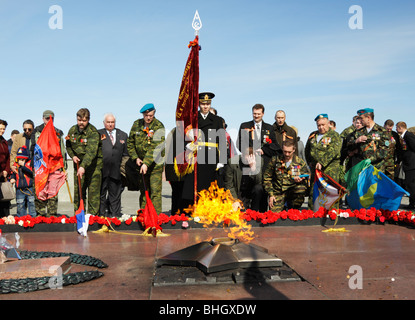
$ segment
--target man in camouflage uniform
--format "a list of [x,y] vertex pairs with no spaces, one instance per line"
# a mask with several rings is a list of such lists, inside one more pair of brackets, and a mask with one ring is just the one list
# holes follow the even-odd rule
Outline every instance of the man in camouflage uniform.
[[342,140],[337,132],[329,128],[329,120],[327,114],[321,114],[315,118],[318,130],[311,133],[306,143],[305,154],[307,162],[310,167],[311,175],[310,181],[311,185],[308,204],[309,208],[313,209],[313,188],[315,173],[315,169],[320,170],[334,179],[334,180],[339,181],[340,167],[340,160],[342,144]]
[[398,168],[401,161],[398,157],[399,155],[398,151],[396,151],[400,149],[400,138],[397,132],[393,131],[394,121],[390,119],[385,121],[384,126],[385,130],[390,134],[390,140],[388,154],[385,160],[385,173],[390,179],[395,180],[395,176],[398,176],[399,172]]
[[157,213],[162,213],[162,175],[164,164],[164,152],[165,130],[164,126],[160,121],[155,118],[155,108],[153,104],[146,104],[140,111],[143,115],[143,119],[139,119],[135,121],[130,131],[127,146],[128,152],[132,160],[137,166],[137,171],[144,176],[145,184],[140,180],[140,208],[144,209],[146,204],[145,189],[149,192],[150,198],[154,206]]
[[89,123],[90,119],[90,113],[88,109],[82,108],[77,113],[77,125],[71,127],[66,138],[66,146],[69,156],[73,159],[74,165],[74,205],[75,211],[78,210],[80,202],[80,195],[78,183],[78,176],[81,182],[82,198],[86,206],[88,204],[87,210],[89,214],[95,215],[99,214],[100,204],[100,195],[102,175],[102,168],[103,162],[100,135],[95,127]]
[[283,210],[286,202],[287,204],[287,208],[299,209],[304,201],[307,189],[307,185],[306,181],[308,177],[304,177],[304,175],[309,175],[309,170],[304,160],[295,155],[295,148],[293,140],[287,140],[283,142],[282,149],[283,154],[272,158],[264,173],[263,181],[264,189],[269,195],[269,206],[272,212],[279,212]]
[[388,155],[391,137],[389,133],[385,129],[374,122],[374,110],[369,108],[358,110],[358,115],[361,115],[363,127],[355,132],[354,135],[347,145],[350,147],[357,147],[359,156],[364,160],[366,159],[370,159],[373,166],[385,173],[385,159]]
[[[58,208],[58,195],[52,198],[43,201],[37,198],[36,193],[35,194],[35,202],[36,214],[49,217],[53,215],[56,216]],[[54,112],[50,110],[46,110],[43,114],[43,124],[36,127],[31,137],[31,148],[30,152],[33,158],[35,146],[45,126],[50,120],[52,118],[54,122]],[[64,137],[64,133],[59,129],[55,127],[55,131],[59,142],[64,163],[65,170],[67,169],[66,152]]]
[[339,182],[341,185],[346,186],[346,183],[344,179],[345,174],[347,165],[346,161],[348,156],[347,151],[347,144],[348,136],[353,133],[356,129],[356,123],[360,117],[357,115],[355,116],[354,116],[352,121],[352,125],[346,128],[340,133],[340,137],[342,140],[342,152],[340,161],[340,165]]
[[344,141],[349,134],[353,133],[356,129],[356,120],[360,117],[357,115],[355,116],[354,116],[352,121],[352,125],[343,130],[340,135],[341,139]]

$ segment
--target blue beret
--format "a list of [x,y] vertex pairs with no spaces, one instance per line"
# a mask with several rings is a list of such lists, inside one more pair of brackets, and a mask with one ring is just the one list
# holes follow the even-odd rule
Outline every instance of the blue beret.
[[141,108],[140,113],[144,113],[148,111],[152,111],[156,109],[155,108],[154,104],[150,103],[145,105]]
[[374,110],[370,108],[366,108],[364,109],[359,110],[358,109],[357,114],[360,116],[367,113],[374,113]]
[[314,121],[316,121],[323,118],[327,118],[328,120],[328,115],[326,114],[321,114],[317,116]]

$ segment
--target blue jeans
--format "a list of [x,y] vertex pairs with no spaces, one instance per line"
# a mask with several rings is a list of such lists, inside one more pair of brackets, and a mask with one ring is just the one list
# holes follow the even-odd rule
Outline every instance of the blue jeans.
[[17,189],[16,192],[17,212],[17,216],[20,217],[24,216],[28,214],[34,217],[36,216],[35,203],[35,198],[34,189],[35,188],[31,187],[29,188],[21,189]]

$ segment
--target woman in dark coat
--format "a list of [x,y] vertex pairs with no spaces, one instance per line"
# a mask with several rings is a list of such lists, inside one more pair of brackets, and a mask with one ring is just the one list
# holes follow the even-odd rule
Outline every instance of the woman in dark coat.
[[[4,137],[4,133],[8,123],[4,120],[0,120],[0,182],[5,182],[10,175],[10,155],[7,141]],[[0,201],[0,218],[9,215],[10,211],[10,201]]]

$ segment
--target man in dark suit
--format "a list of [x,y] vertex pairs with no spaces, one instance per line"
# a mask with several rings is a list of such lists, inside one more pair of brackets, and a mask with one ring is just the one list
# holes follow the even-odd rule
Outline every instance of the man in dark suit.
[[263,164],[262,173],[271,159],[271,158],[281,152],[281,148],[277,142],[273,126],[263,121],[263,118],[265,109],[262,104],[257,104],[252,107],[253,121],[245,122],[241,124],[238,132],[237,147],[241,152],[250,147],[254,148],[254,152],[263,158]]
[[[227,154],[226,133],[223,127],[223,120],[209,111],[211,107],[211,102],[215,95],[209,92],[199,93],[199,105],[200,109],[198,115],[198,136],[197,143],[187,143],[186,148],[192,150],[197,151],[197,192],[208,189],[213,181],[217,181],[218,170],[222,170],[227,161]],[[194,201],[194,171],[190,174],[186,175],[184,179],[183,198],[189,200],[191,205]]]
[[102,179],[101,194],[100,211],[101,215],[108,216],[121,216],[121,195],[123,188],[122,189],[121,173],[120,169],[122,158],[128,156],[127,145],[128,135],[121,130],[115,128],[116,118],[111,114],[106,114],[104,118],[104,128],[98,131],[101,137],[103,158]]
[[294,140],[295,155],[299,156],[298,151],[298,147],[297,134],[295,130],[290,126],[286,123],[286,116],[285,111],[281,110],[278,110],[275,115],[275,124],[274,122],[273,127],[276,137],[277,143],[282,147],[284,141],[289,140]]
[[[265,108],[262,104],[255,104],[252,108],[253,121],[245,122],[241,124],[238,132],[238,136],[236,144],[239,150],[243,152],[248,148],[253,148],[255,154],[261,156],[262,160],[261,162],[262,166],[259,170],[263,173],[265,169],[273,157],[282,152],[280,147],[276,139],[275,132],[273,126],[263,121],[263,119]],[[268,206],[267,202],[268,194],[264,191],[259,205],[261,212],[265,212]]]
[[400,150],[402,162],[402,166],[405,173],[405,189],[410,193],[409,206],[405,209],[409,209],[411,210],[415,209],[415,135],[407,130],[407,126],[405,122],[398,122],[396,125],[396,130],[400,137]]

